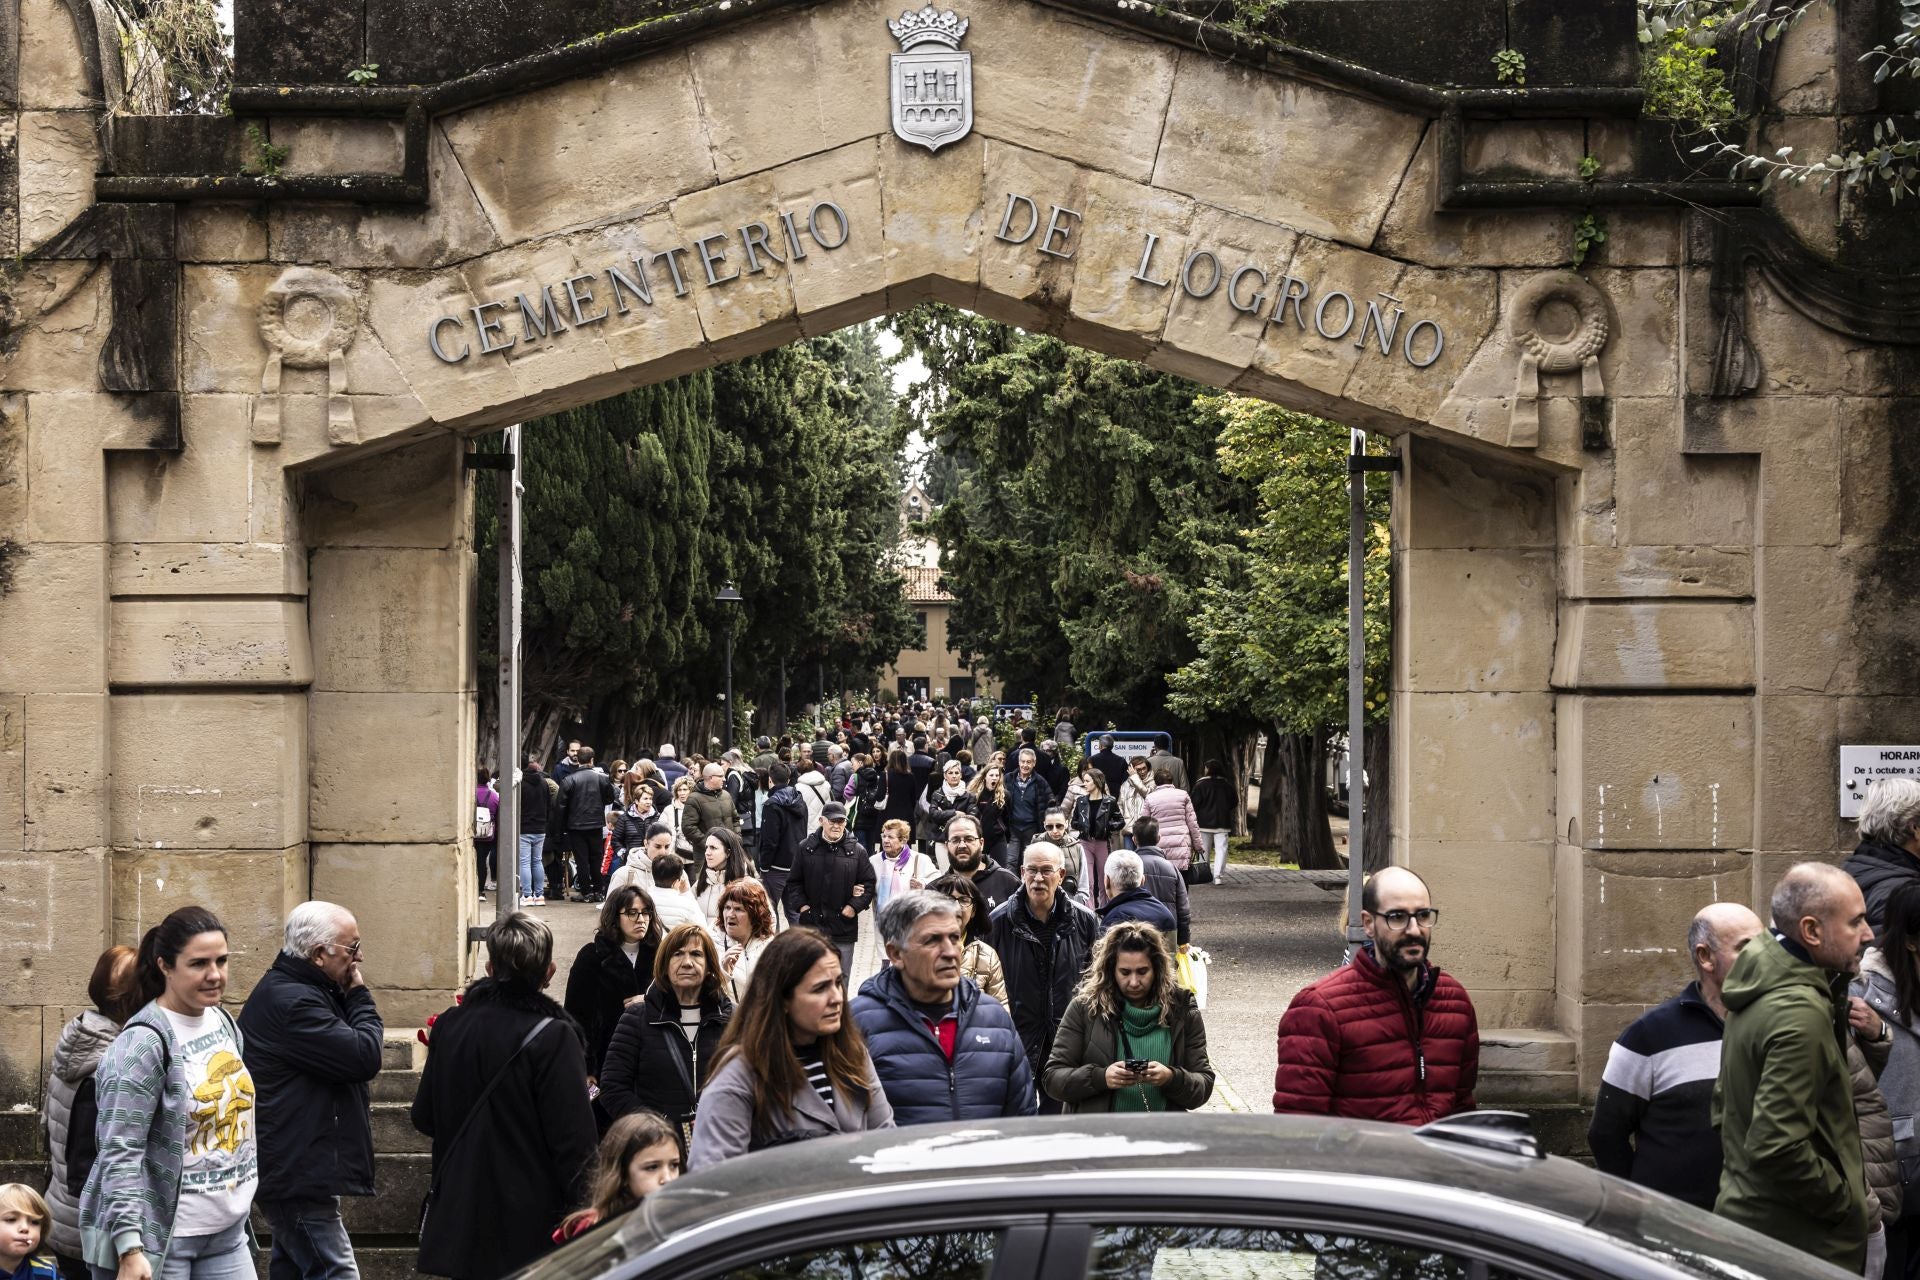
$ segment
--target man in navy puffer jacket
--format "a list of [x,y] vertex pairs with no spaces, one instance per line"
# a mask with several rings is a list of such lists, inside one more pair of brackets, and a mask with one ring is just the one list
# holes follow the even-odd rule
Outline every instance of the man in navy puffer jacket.
[[878,913],[877,921],[891,965],[864,983],[852,1005],[853,1018],[864,1036],[897,1125],[957,1120],[980,1120],[1036,1113],[1034,1083],[1023,1045],[1004,1006],[961,975],[962,933],[954,902],[944,895],[921,890],[895,895]]

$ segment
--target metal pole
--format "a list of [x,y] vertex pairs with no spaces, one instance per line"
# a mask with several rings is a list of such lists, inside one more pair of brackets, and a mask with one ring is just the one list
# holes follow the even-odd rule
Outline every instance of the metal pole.
[[505,781],[496,828],[496,921],[519,909],[518,865],[521,761],[520,723],[521,603],[521,428],[517,423],[505,430],[505,448],[511,463],[500,475],[498,557],[498,704],[499,708],[498,749],[499,769]]
[[786,660],[783,654],[779,660],[779,685],[777,710],[772,727],[776,738],[786,732],[787,702],[787,675]]
[[1364,867],[1364,819],[1365,803],[1364,738],[1365,700],[1364,573],[1366,508],[1365,499],[1366,472],[1361,465],[1367,448],[1364,431],[1351,430],[1349,472],[1350,521],[1348,545],[1349,569],[1349,664],[1347,765],[1349,825],[1348,846],[1349,869],[1347,939],[1350,949],[1367,940],[1360,921]]
[[725,663],[725,725],[723,735],[724,749],[730,752],[734,747],[734,701],[733,668],[734,628],[730,617],[726,632]]

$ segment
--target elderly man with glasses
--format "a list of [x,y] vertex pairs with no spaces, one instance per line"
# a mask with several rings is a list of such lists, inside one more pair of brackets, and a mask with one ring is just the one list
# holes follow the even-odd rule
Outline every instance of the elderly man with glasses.
[[1273,1108],[1276,1113],[1317,1114],[1419,1125],[1474,1107],[1479,1045],[1476,1014],[1463,986],[1430,962],[1430,941],[1439,916],[1424,880],[1406,868],[1388,867],[1369,878],[1363,890],[1361,922],[1368,938],[1347,964],[1301,989],[1280,1022]]
[[368,1087],[381,1068],[383,1024],[362,973],[362,949],[358,922],[343,906],[312,900],[295,908],[286,921],[283,948],[249,995],[238,1020],[255,1089],[259,1182],[256,1204],[271,1226],[273,1242],[269,1263],[270,1280],[354,1280],[357,1265],[340,1212],[340,1197],[374,1194],[374,1161]]
[[[1014,1023],[1027,1054],[1030,1072],[1037,1081],[1048,1059],[1059,1023],[1088,965],[1098,930],[1098,917],[1062,892],[1064,856],[1059,847],[1043,839],[1026,846],[1021,867],[1022,891],[992,911],[987,941],[1000,957]],[[1059,1101],[1044,1097],[1040,1102],[1041,1114],[1058,1113]]]

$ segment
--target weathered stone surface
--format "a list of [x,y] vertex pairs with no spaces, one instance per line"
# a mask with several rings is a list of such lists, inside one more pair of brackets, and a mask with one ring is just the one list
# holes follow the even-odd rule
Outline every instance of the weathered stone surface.
[[1760,689],[1768,693],[1852,693],[1858,658],[1852,635],[1853,572],[1847,558],[1838,549],[1815,547],[1764,547],[1757,554],[1760,627],[1764,640],[1761,650]]
[[1555,734],[1555,702],[1549,693],[1432,693],[1396,690],[1393,703],[1395,811],[1412,839],[1510,843],[1551,841],[1554,821],[1553,743]]
[[[1837,785],[1818,786],[1813,780],[1837,778],[1839,710],[1846,700],[1820,696],[1766,695],[1754,699],[1757,758],[1756,844],[1767,849],[1850,847],[1844,836],[1835,838],[1840,826]],[[1855,738],[1851,741],[1881,741],[1876,738]]]
[[1753,606],[1744,602],[1670,601],[1612,604],[1570,600],[1561,606],[1561,635],[1553,682],[1559,689],[1751,689],[1755,679]]
[[[983,192],[989,225],[980,252],[979,272],[981,296],[976,308],[998,320],[1032,330],[1044,330],[1056,323],[1055,315],[1072,295],[1078,258],[1041,253],[1038,247],[1056,207],[1083,212],[1088,203],[1090,172],[1062,159],[998,142],[988,142]],[[1009,197],[1016,194],[1028,197],[1037,210],[1038,225],[1022,243],[1015,243],[1032,220],[1023,205],[1009,216]],[[1057,237],[1053,246],[1062,253],[1072,248],[1071,238],[1062,243]],[[1059,225],[1073,225],[1063,214]]]
[[1562,695],[1557,710],[1560,740],[1565,745],[1559,768],[1559,819],[1578,823],[1578,844],[1588,849],[1737,849],[1750,845],[1752,831],[1754,760],[1753,700],[1747,697]]
[[143,688],[236,685],[303,688],[313,680],[314,669],[309,644],[305,602],[271,598],[237,599],[127,599],[114,603],[109,636],[109,680],[114,686]]
[[[808,335],[825,334],[880,313],[884,308],[888,276],[878,141],[864,141],[782,167],[769,174],[776,207],[792,213],[803,231],[806,259],[788,265],[796,317]],[[846,241],[830,251],[812,233],[807,214],[826,201],[838,203],[851,223]],[[826,241],[836,240],[839,233],[830,212],[822,210],[820,227]],[[740,255],[737,236],[728,256]]]
[[[845,68],[872,65],[872,50],[886,41],[886,6],[867,0],[850,1],[791,12],[770,23],[723,31],[691,49],[688,60],[717,177],[722,183],[785,163],[799,155],[838,147],[889,131],[888,98],[869,77],[846,74]],[[813,74],[794,74],[795,67],[813,68]]]
[[1378,252],[1435,265],[1554,266],[1566,261],[1570,251],[1570,231],[1563,215],[1548,212],[1478,211],[1467,213],[1440,213],[1435,211],[1439,130],[1428,129],[1382,223],[1372,247]]
[[314,119],[299,117],[278,117],[268,122],[271,143],[288,148],[283,172],[290,176],[313,175],[401,174],[404,163],[404,128],[398,119]]
[[[640,302],[622,288],[620,303],[615,305],[607,277],[593,283],[596,304],[610,311],[606,319],[595,326],[615,365],[623,371],[652,366],[661,361],[682,360],[690,368],[699,366],[705,337],[698,309],[689,297],[676,296],[667,262],[656,257],[678,243],[672,218],[664,213],[595,228],[571,238],[576,260],[591,267],[618,267],[624,274],[649,286],[653,302]],[[747,216],[761,216],[768,211],[756,210]]]
[[[553,288],[563,280],[594,271],[600,264],[580,264],[568,238],[553,237],[500,250],[465,264],[462,271],[471,295],[480,300],[507,300],[507,311],[495,314],[506,333],[495,341],[514,340],[510,351],[503,353],[518,398],[527,398],[613,373],[614,363],[595,326],[574,327],[566,320],[571,311],[559,311],[560,327],[548,319],[542,300],[542,288],[553,290],[547,296],[557,308],[566,308],[563,290]],[[513,300],[525,297],[540,323],[529,321]],[[424,343],[423,329],[400,337],[401,342]]]
[[306,478],[301,530],[309,546],[445,547],[463,544],[468,526],[459,440],[445,437],[361,458]]
[[1424,692],[1485,691],[1537,691],[1547,689],[1555,648],[1554,614],[1555,580],[1553,553],[1543,549],[1489,549],[1485,550],[1418,550],[1402,552],[1399,566],[1404,624],[1395,628],[1396,666],[1402,688]]
[[[68,397],[42,393],[26,397],[27,454],[26,485],[28,497],[25,536],[35,543],[92,543],[106,540],[106,463],[101,451],[101,411],[114,417],[117,406],[106,396]],[[95,430],[76,429],[91,417]]]
[[[1551,844],[1546,842],[1458,842],[1417,839],[1409,842],[1407,865],[1435,887],[1434,903],[1443,913],[1433,943],[1446,970],[1469,987],[1481,1015],[1502,1025],[1533,1025],[1538,1017],[1513,1019],[1490,994],[1497,992],[1531,991],[1548,1001],[1554,985]],[[1500,884],[1499,894],[1475,894],[1446,888],[1470,884]]]
[[1746,900],[1751,879],[1749,857],[1743,853],[1585,853],[1581,890],[1587,924],[1586,957],[1580,990],[1583,999],[1603,1003],[1658,1003],[1670,996],[1694,977],[1685,939],[1691,920],[1700,909],[1715,902]]
[[[414,394],[436,421],[453,422],[515,400],[519,386],[504,352],[481,354],[472,330],[471,309],[482,302],[500,301],[490,297],[476,298],[458,270],[447,270],[417,281],[401,281],[376,276],[368,282],[368,327],[402,372]],[[427,337],[435,321],[442,316],[451,316],[469,326],[463,334],[445,333],[443,346],[456,363],[445,362],[433,354]],[[490,310],[488,319],[498,321],[500,313]]]
[[[1196,207],[1192,201],[1104,173],[1094,173],[1088,181],[1086,219],[1078,226],[1072,315],[1060,328],[1061,337],[1116,353],[1145,356],[1165,329],[1177,286],[1168,271],[1176,272],[1188,253]],[[1157,237],[1148,277],[1168,283],[1156,286],[1137,279],[1150,234]],[[1291,257],[1293,236],[1277,228],[1267,228],[1267,236],[1284,236],[1285,248],[1276,252],[1278,261]],[[1232,217],[1212,210],[1213,218]]]
[[73,16],[61,0],[20,0],[17,20],[18,47],[17,106],[27,110],[83,109],[99,105],[92,97],[84,70],[78,33]]
[[435,268],[499,248],[500,239],[455,157],[443,130],[437,125],[429,130],[428,179],[431,201],[424,213],[413,209],[396,210],[364,205],[275,205],[270,209],[273,257],[283,261],[328,263],[339,269],[376,268]]
[[1564,553],[1562,570],[1566,593],[1572,597],[1741,597],[1753,595],[1753,553],[1743,548],[1651,546],[1579,546]]
[[[1341,395],[1381,412],[1369,416],[1448,425],[1440,407],[1451,398],[1457,380],[1475,354],[1490,344],[1498,322],[1500,289],[1494,272],[1459,269],[1439,271],[1408,265],[1393,285],[1393,298],[1355,298],[1363,310],[1370,302],[1379,306],[1385,325],[1369,328],[1364,314],[1348,347],[1358,358]],[[1443,334],[1439,354],[1427,367],[1416,367],[1413,359],[1429,360],[1435,341],[1432,331],[1420,326],[1424,320],[1437,324]],[[1506,401],[1496,398],[1489,406],[1496,410]]]
[[419,989],[450,992],[463,985],[461,968],[472,872],[470,856],[453,844],[375,844],[317,843],[312,847],[313,896],[338,903],[353,911],[371,953],[367,969],[370,984],[387,1017],[388,988]]
[[285,913],[306,897],[307,866],[303,846],[283,850],[114,850],[112,857],[112,939],[117,943],[136,946],[143,932],[178,907],[191,904],[218,904],[217,912],[228,931],[230,962],[227,999],[241,1001],[270,966],[282,943]]
[[[106,846],[108,814],[107,698],[105,694],[28,694],[25,698],[25,732],[23,848],[35,852],[100,849]],[[54,751],[34,750],[34,743],[58,743]],[[97,631],[85,642],[97,645]]]
[[459,691],[467,686],[472,641],[466,626],[465,552],[436,549],[328,547],[315,550],[311,557],[312,629],[316,689],[347,692]]
[[[1164,290],[1130,280],[1139,258],[1125,268],[1123,283],[1136,290],[1162,293],[1167,315],[1161,341],[1148,360],[1154,367],[1218,385],[1231,385],[1250,364],[1268,326],[1266,319],[1296,248],[1298,236],[1288,229],[1199,205],[1185,237],[1173,236],[1157,256],[1159,277],[1171,282]],[[1250,267],[1256,272],[1235,280],[1242,270]],[[1131,247],[1144,249],[1144,235]]]
[[15,852],[24,849],[25,777],[25,695],[9,693],[0,695],[0,853]]
[[[317,842],[394,842],[447,843],[465,836],[472,824],[470,738],[462,735],[465,695],[437,693],[347,693],[316,691],[308,695],[311,736],[309,838]],[[393,767],[399,758],[407,761],[404,770]]]
[[[306,706],[298,693],[193,693],[115,694],[111,706],[112,794],[112,842],[114,849],[281,849],[300,843],[305,831]],[[223,760],[217,776],[209,776],[198,763],[210,755]]]
[[443,125],[460,165],[495,228],[509,242],[641,210],[712,182],[716,177],[685,52],[674,50],[626,64],[593,78],[572,80],[448,116]]
[[0,1007],[0,1054],[0,1106],[34,1108],[39,1105],[44,1085],[42,1012],[38,1005]]
[[1364,352],[1354,345],[1371,302],[1385,302],[1379,295],[1392,294],[1405,269],[1402,263],[1328,240],[1302,236],[1286,273],[1307,283],[1312,292],[1267,327],[1254,354],[1253,366],[1262,374],[1297,384],[1329,397],[1339,397],[1361,362],[1383,359],[1376,348]]
[[265,259],[268,253],[267,217],[253,206],[240,204],[189,203],[181,205],[176,214],[176,231],[179,260],[183,262],[256,262]]
[[996,197],[983,190],[986,141],[977,132],[933,155],[904,143],[890,133],[880,140],[878,165],[884,190],[883,211],[889,306],[898,310],[933,295],[960,306],[971,306],[980,275],[979,247],[998,225],[997,212],[986,208]]
[[106,945],[103,905],[106,887],[104,851],[98,849],[36,853],[0,852],[0,959],[9,974],[8,989],[11,999],[48,1004],[85,1002],[85,988],[96,958]]
[[1434,441],[1410,438],[1403,445],[1406,460],[1394,500],[1395,546],[1411,549],[1511,547],[1552,547],[1555,543],[1553,486],[1547,476],[1495,458],[1473,455]]
[[[1182,53],[1152,176],[1155,184],[1249,216],[1279,221],[1311,235],[1361,245],[1372,244],[1422,134],[1423,122],[1416,116],[1302,81],[1283,80],[1218,62],[1201,53]],[[1249,174],[1282,175],[1278,187],[1246,181]],[[1327,137],[1341,136],[1341,146],[1327,147]]]
[[28,251],[53,237],[93,202],[92,180],[100,159],[92,112],[72,110],[20,112],[18,136],[20,247]]
[[185,448],[178,454],[121,452],[110,455],[107,467],[110,536],[114,542],[247,542],[249,533],[248,517],[252,453],[248,445],[251,399],[241,395],[206,395],[186,398],[181,409]]
[[1773,63],[1773,79],[1769,102],[1782,114],[1809,115],[1831,112],[1837,107],[1839,88],[1837,34],[1838,13],[1833,8],[1822,6],[1807,10],[1782,32]]
[[9,391],[91,392],[98,384],[99,351],[107,333],[110,314],[107,298],[108,273],[95,262],[61,262],[25,263],[11,293],[22,317],[31,317],[33,322],[19,333],[19,346],[9,354],[0,348],[0,379]]
[[27,457],[28,453],[26,396],[15,393],[0,393],[0,537],[17,541],[24,539],[28,513]]
[[1750,458],[1693,456],[1680,453],[1680,407],[1673,400],[1639,399],[1615,402],[1613,421],[1616,449],[1615,489],[1619,508],[1618,534],[1621,544],[1640,546],[1701,546],[1727,548],[1750,548],[1754,540],[1753,502],[1755,467]]
[[[10,559],[14,589],[0,596],[0,690],[28,693],[99,693],[105,688],[106,550],[102,544],[40,544],[31,545]],[[94,840],[89,848],[105,842]]]
[[1562,182],[1579,176],[1580,161],[1587,152],[1585,121],[1579,120],[1512,120],[1472,121],[1464,130],[1461,161],[1464,176],[1470,179],[1531,178]]

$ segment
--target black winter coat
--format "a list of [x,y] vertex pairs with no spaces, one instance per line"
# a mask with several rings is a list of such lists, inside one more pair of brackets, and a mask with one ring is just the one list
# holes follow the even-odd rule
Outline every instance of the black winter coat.
[[1920,859],[1901,848],[1872,839],[1863,839],[1841,867],[1859,884],[1866,902],[1867,918],[1878,943],[1884,925],[1887,902],[1894,890],[1903,884],[1920,882]]
[[559,803],[563,811],[565,829],[572,831],[601,829],[604,823],[605,811],[616,799],[612,780],[596,766],[570,774],[560,785]]
[[601,1078],[601,1103],[615,1119],[642,1109],[656,1110],[688,1133],[696,1111],[699,1089],[704,1086],[720,1041],[733,1012],[732,1004],[717,994],[702,1002],[702,1022],[691,1046],[679,1025],[679,1004],[673,992],[656,984],[648,986],[644,1000],[627,1008],[620,1016],[605,1056]]
[[934,840],[943,843],[948,822],[955,816],[960,814],[973,815],[977,807],[977,799],[971,792],[963,790],[959,796],[949,799],[945,793],[943,783],[938,783],[927,794],[929,808],[927,825]]
[[1111,842],[1124,830],[1124,822],[1117,801],[1110,796],[1096,798],[1089,795],[1082,795],[1075,802],[1069,821],[1073,829],[1079,831],[1084,839]]
[[[433,1024],[429,1056],[410,1113],[415,1128],[433,1138],[432,1169],[441,1182],[421,1236],[417,1269],[426,1274],[473,1280],[497,1280],[549,1251],[559,1220],[584,1201],[599,1139],[588,1093],[581,1031],[558,1004],[521,984],[483,978],[468,988],[463,1002],[444,1011]],[[469,1131],[453,1141],[484,1090],[504,1068],[505,1074],[486,1097]],[[515,1051],[543,1016],[554,1019],[521,1053]]]
[[547,785],[550,777],[543,771],[523,769],[519,791],[520,800],[519,829],[523,834],[544,833],[548,828],[552,797]]
[[565,1000],[565,1008],[585,1033],[588,1075],[599,1077],[610,1040],[629,998],[643,993],[651,983],[657,943],[643,941],[639,946],[636,963],[630,963],[622,949],[596,936],[580,949],[569,972]]
[[651,810],[644,816],[632,812],[632,805],[618,807],[614,815],[611,833],[613,848],[619,850],[643,846],[647,828],[661,819],[657,810]]
[[1126,761],[1114,751],[1101,751],[1093,754],[1090,758],[1090,762],[1101,771],[1107,781],[1107,788],[1110,796],[1118,796],[1127,774]]
[[991,791],[983,791],[977,798],[975,815],[980,824],[983,846],[990,851],[995,850],[1011,837],[1011,831],[1004,811],[995,800]]
[[1098,929],[1098,917],[1061,893],[1056,894],[1052,917],[1044,924],[1035,919],[1022,892],[991,912],[987,941],[1001,958],[1003,975],[1015,1024],[1027,1052],[1029,1070],[1036,1081],[1042,1077],[1059,1023],[1088,965]]
[[1199,779],[1192,788],[1190,796],[1200,828],[1212,830],[1232,830],[1236,815],[1236,806],[1232,784],[1224,777],[1210,776]]
[[886,788],[883,804],[884,819],[905,821],[910,826],[914,823],[918,801],[925,792],[925,778],[916,773],[903,773],[889,770],[883,775]]
[[1004,867],[995,859],[989,857],[983,865],[983,870],[972,876],[975,886],[987,901],[989,912],[1022,892],[1020,878]]
[[[798,859],[785,887],[784,902],[789,920],[795,925],[817,928],[835,941],[848,942],[858,937],[858,913],[870,909],[875,902],[876,876],[867,850],[849,835],[837,845],[829,845],[818,832],[801,843]],[[843,907],[853,906],[855,916],[843,915]]]
[[256,1092],[259,1198],[266,1200],[374,1194],[374,1167],[368,1085],[381,1068],[383,1025],[370,991],[364,987],[345,992],[312,962],[281,953],[255,986],[238,1019]]
[[788,785],[772,791],[763,808],[759,833],[757,864],[763,871],[789,871],[795,865],[800,844],[809,837],[805,803],[794,786]]
[[1174,914],[1177,926],[1177,945],[1185,945],[1191,942],[1190,898],[1187,886],[1179,872],[1156,846],[1143,846],[1135,851],[1141,855],[1145,879],[1144,886]]

